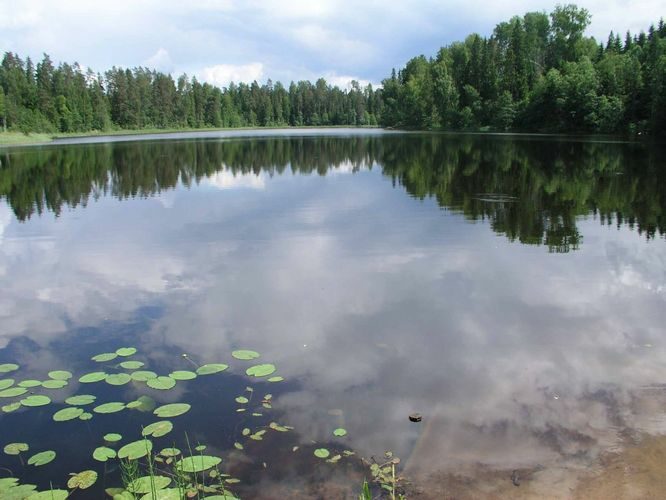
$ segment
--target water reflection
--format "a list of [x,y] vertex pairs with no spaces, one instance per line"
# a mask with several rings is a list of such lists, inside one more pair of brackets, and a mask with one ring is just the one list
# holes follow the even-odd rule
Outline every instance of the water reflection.
[[[226,359],[233,348],[255,348],[279,365],[281,374],[293,383],[274,404],[304,442],[327,439],[333,427],[348,428],[354,448],[366,456],[392,449],[403,457],[412,475],[480,463],[498,468],[589,465],[598,452],[623,443],[640,431],[664,433],[666,424],[659,406],[666,355],[662,326],[666,323],[666,249],[663,238],[664,175],[653,149],[635,145],[494,138],[409,136],[122,144],[48,148],[4,153],[0,184],[10,206],[0,206],[0,274],[3,280],[0,301],[2,355],[29,366],[68,365],[77,352],[65,348],[67,335],[89,329],[85,349],[100,352],[99,343],[128,338],[154,362],[167,363],[173,353],[187,352],[204,362]],[[424,425],[411,425],[406,416],[416,410],[426,415]],[[554,252],[577,251],[557,256],[515,241],[545,245]],[[58,213],[59,218],[35,216],[46,210]],[[386,180],[405,188],[419,203]]]

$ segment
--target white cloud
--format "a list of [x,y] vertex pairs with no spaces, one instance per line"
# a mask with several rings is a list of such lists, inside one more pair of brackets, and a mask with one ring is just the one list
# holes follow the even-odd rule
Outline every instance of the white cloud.
[[220,86],[227,86],[230,82],[239,83],[249,83],[255,80],[261,80],[264,74],[264,67],[262,63],[258,62],[242,65],[220,64],[203,68],[201,75],[201,79],[208,83]]
[[256,174],[241,174],[235,175],[231,172],[227,170],[222,170],[212,175],[203,182],[214,187],[222,190],[244,188],[261,190],[265,189],[265,178],[264,174],[254,175]]
[[143,65],[149,68],[158,70],[159,71],[167,73],[170,73],[174,71],[174,65],[172,60],[168,51],[161,46],[153,55],[144,61]]

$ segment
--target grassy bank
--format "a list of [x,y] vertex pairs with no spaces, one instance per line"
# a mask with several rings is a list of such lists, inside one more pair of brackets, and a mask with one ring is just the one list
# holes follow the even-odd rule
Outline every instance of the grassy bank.
[[50,134],[40,133],[34,133],[26,134],[19,132],[0,132],[0,146],[4,146],[28,144],[45,143],[51,142],[53,138]]

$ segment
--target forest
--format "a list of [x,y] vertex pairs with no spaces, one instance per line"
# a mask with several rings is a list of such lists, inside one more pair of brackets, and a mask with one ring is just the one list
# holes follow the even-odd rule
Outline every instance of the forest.
[[0,66],[0,118],[5,129],[27,132],[65,133],[114,130],[286,126],[383,126],[388,128],[501,131],[565,132],[656,135],[666,132],[666,29],[663,20],[643,33],[623,35],[611,32],[604,43],[584,35],[591,18],[588,11],[573,5],[558,6],[551,14],[532,12],[498,24],[489,38],[474,34],[440,49],[435,57],[417,56],[384,80],[380,88],[362,87],[354,80],[346,90],[329,84],[324,80],[291,82],[288,87],[276,81],[231,84],[223,89],[184,75],[177,77],[142,67],[127,69],[115,67],[103,74],[68,63],[55,64],[46,53],[38,63],[10,52],[5,53]]

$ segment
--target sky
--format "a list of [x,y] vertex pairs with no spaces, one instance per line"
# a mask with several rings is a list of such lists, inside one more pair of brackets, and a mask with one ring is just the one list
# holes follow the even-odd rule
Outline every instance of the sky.
[[[419,54],[434,55],[439,47],[458,40],[473,32],[488,36],[496,24],[529,11],[551,11],[558,2],[554,0],[509,0],[504,2],[436,0],[397,1],[393,0],[192,0],[115,0],[111,2],[95,2],[88,0],[0,0],[0,52],[10,51],[39,60],[46,51],[55,62],[77,62],[96,71],[104,71],[115,65],[125,67],[146,66],[177,75],[184,73],[216,85],[225,86],[231,81],[288,81],[324,77],[330,82],[345,87],[353,78],[363,83],[379,83],[394,67],[401,68],[408,59]],[[666,14],[666,0],[580,0],[577,5],[587,8],[593,15],[588,34],[605,41],[610,30],[639,32]]]

